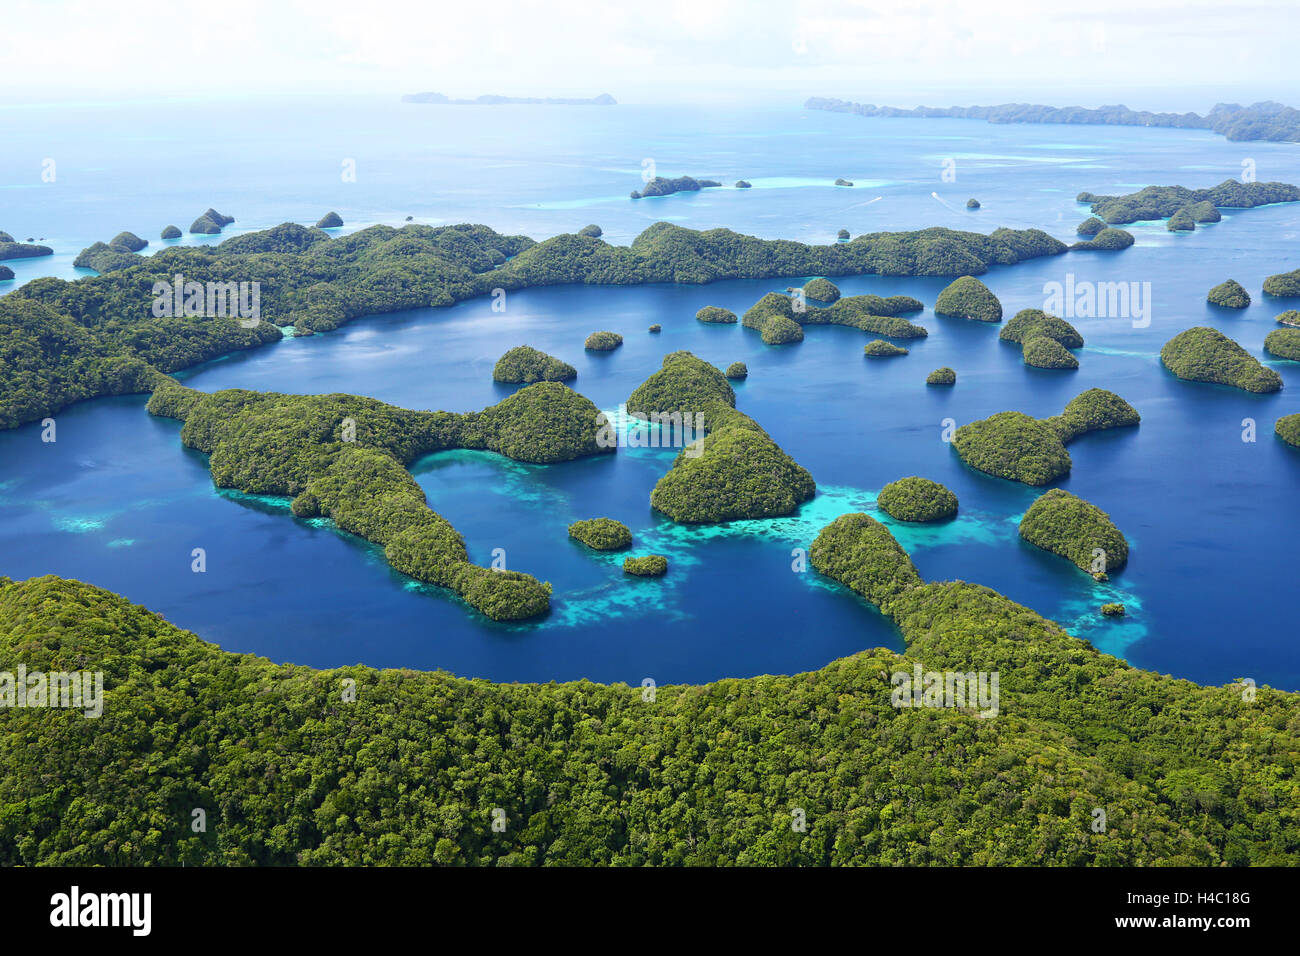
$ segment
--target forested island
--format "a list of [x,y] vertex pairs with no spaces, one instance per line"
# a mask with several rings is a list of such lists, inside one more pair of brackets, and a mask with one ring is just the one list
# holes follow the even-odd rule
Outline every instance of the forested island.
[[510,384],[529,383],[540,381],[567,381],[577,377],[577,371],[573,366],[541,351],[526,345],[522,345],[511,349],[502,355],[494,367],[493,381]]
[[641,190],[634,190],[629,198],[636,199],[670,195],[674,193],[686,191],[698,191],[705,188],[719,187],[723,185],[718,181],[707,179],[699,179],[689,176],[670,178],[656,176],[644,184]]
[[1089,502],[1058,487],[1043,494],[1026,511],[1019,524],[1019,536],[1040,548],[1065,557],[1082,570],[1099,576],[1126,565],[1128,558],[1128,542],[1107,514]]
[[555,98],[517,97],[486,94],[470,99],[456,99],[437,92],[421,92],[402,96],[402,102],[421,104],[446,105],[615,105],[617,101],[607,92],[588,98]]
[[1061,415],[1039,420],[1020,412],[1006,411],[959,427],[953,435],[952,446],[967,465],[991,475],[1032,485],[1044,485],[1068,473],[1073,463],[1064,445],[1079,435],[1093,431],[1140,424],[1140,414],[1125,400],[1108,390],[1093,388],[1082,393],[1069,402]]
[[450,523],[428,508],[423,490],[406,469],[415,459],[436,451],[459,448],[491,450],[517,461],[546,464],[612,452],[615,446],[597,440],[602,418],[595,405],[560,382],[536,382],[477,414],[411,411],[355,395],[300,396],[232,389],[206,395],[164,378],[148,401],[149,413],[182,420],[181,443],[207,454],[214,484],[252,494],[292,496],[292,513],[299,518],[328,517],[339,528],[381,545],[392,567],[418,580],[452,589],[475,609],[495,620],[517,620],[546,613],[551,586],[521,572],[486,568],[470,563],[463,540]]
[[927,329],[900,317],[905,314],[923,310],[923,304],[908,296],[879,297],[871,294],[839,298],[831,304],[823,307],[811,307],[786,294],[774,292],[765,295],[741,317],[743,327],[758,331],[765,345],[783,345],[803,341],[805,325],[842,325],[871,333],[899,338],[919,338],[928,335]]
[[[612,246],[600,238],[568,234],[538,242],[523,236],[504,236],[482,225],[371,227],[343,236],[292,223],[231,238],[214,245],[169,246],[148,257],[123,252],[122,267],[71,282],[43,276],[0,298],[0,355],[15,372],[0,379],[0,429],[39,419],[84,398],[152,391],[158,373],[174,372],[226,354],[280,340],[280,327],[292,326],[301,333],[329,331],[360,316],[454,303],[504,289],[575,283],[621,285],[660,282],[700,284],[723,279],[863,274],[949,276],[982,274],[992,267],[1065,252],[1065,245],[1038,230],[995,229],[990,235],[937,228],[895,233],[873,233],[821,246],[746,236],[724,229],[696,231],[661,222],[648,227],[628,246]],[[230,315],[205,318],[151,316],[154,283],[170,283],[179,272],[203,302],[231,282],[259,282],[261,323],[248,329]],[[883,335],[921,335],[922,329],[901,319],[882,324],[873,317],[893,299],[852,297],[802,314],[802,321],[843,321]]]
[[1300,201],[1300,187],[1280,182],[1242,182],[1230,178],[1212,188],[1192,189],[1181,186],[1148,186],[1133,193],[1121,195],[1099,195],[1084,191],[1078,194],[1076,201],[1089,204],[1093,217],[1113,225],[1123,225],[1135,222],[1170,219],[1181,216],[1179,228],[1190,230],[1198,223],[1213,223],[1221,220],[1220,208],[1253,208],[1268,204]]
[[[821,531],[808,553],[813,567],[875,604],[899,626],[907,651],[867,650],[801,675],[728,679],[700,686],[660,686],[649,704],[638,687],[589,683],[503,684],[433,672],[348,667],[323,671],[225,651],[108,591],[61,578],[0,579],[0,650],[37,671],[73,670],[84,661],[105,661],[107,704],[99,721],[37,709],[11,710],[1,724],[0,863],[7,865],[328,865],[332,864],[627,865],[1289,865],[1300,836],[1289,782],[1300,767],[1296,695],[1261,686],[1248,702],[1237,684],[1211,688],[1134,668],[986,587],[961,581],[925,582],[888,530],[865,514],[843,515]],[[893,707],[889,674],[915,667],[1000,672],[1000,720],[981,720],[971,708]],[[1119,807],[1103,834],[1090,827],[1096,806]],[[190,807],[207,808],[209,826],[199,834],[190,828]],[[159,734],[169,739],[168,760],[150,758]],[[494,832],[491,811],[501,807],[512,825]],[[339,704],[344,680],[355,681],[355,702]],[[806,830],[791,828],[791,806],[805,811]]]
[[958,510],[958,500],[955,494],[940,483],[917,476],[911,476],[899,479],[884,486],[877,496],[877,505],[890,516],[899,520],[913,522],[932,522],[954,517]]
[[652,506],[676,522],[698,524],[788,515],[816,493],[813,477],[784,452],[752,418],[735,409],[735,393],[723,372],[689,352],[681,351],[666,355],[661,367],[632,392],[625,405],[630,414],[680,431],[685,423],[701,422],[705,432],[680,451],[669,472],[656,483],[649,500]]
[[0,261],[24,258],[32,258],[53,255],[54,250],[48,246],[29,243],[18,242],[6,233],[0,233]]
[[1123,105],[1102,106],[1095,109],[1024,104],[1005,104],[994,106],[900,108],[856,103],[833,98],[811,97],[803,105],[808,109],[842,112],[871,117],[939,118],[979,119],[998,124],[1029,123],[1140,126],[1165,128],[1210,130],[1232,141],[1300,142],[1300,111],[1272,101],[1262,101],[1248,105],[1218,103],[1204,117],[1194,112],[1178,113],[1135,111]]
[[999,332],[1000,340],[1016,343],[1022,347],[1022,361],[1027,365],[1049,369],[1078,369],[1078,359],[1067,350],[1084,347],[1084,339],[1072,325],[1060,318],[1037,309],[1025,309],[1017,313]]

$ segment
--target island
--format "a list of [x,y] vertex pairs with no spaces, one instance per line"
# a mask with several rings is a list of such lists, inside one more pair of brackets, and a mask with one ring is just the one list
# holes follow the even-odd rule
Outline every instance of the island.
[[1033,338],[1044,337],[1054,340],[1069,349],[1083,348],[1084,340],[1080,333],[1068,322],[1041,309],[1023,309],[1004,325],[999,333],[999,340],[1022,344]]
[[443,105],[590,105],[602,106],[616,105],[616,100],[607,92],[588,98],[547,98],[506,96],[486,94],[470,99],[455,99],[436,92],[421,92],[403,95],[401,99],[404,103]]
[[161,231],[161,238],[164,240],[172,240],[182,238],[182,232],[176,225],[168,225]]
[[623,341],[622,335],[609,331],[597,331],[590,334],[585,341],[584,349],[590,351],[612,351],[622,345]]
[[978,278],[968,275],[954,280],[941,292],[936,300],[934,308],[936,314],[998,324],[1002,318],[1002,307],[996,296]]
[[1168,231],[1175,232],[1186,232],[1195,231],[1196,227],[1196,223],[1186,208],[1184,208],[1175,213],[1167,222],[1166,227]]
[[12,280],[15,278],[15,274],[12,269],[7,266],[0,265],[0,282]]
[[1210,130],[1232,141],[1300,142],[1300,111],[1273,101],[1262,101],[1246,106],[1234,103],[1218,103],[1207,114],[1154,112],[1130,109],[1123,105],[1106,105],[1093,109],[1075,106],[1057,107],[1035,104],[1005,104],[993,106],[900,108],[857,103],[825,97],[810,97],[804,104],[807,109],[849,113],[869,117],[941,118],[976,119],[998,124],[1029,123],[1110,125]]
[[956,379],[956,374],[953,369],[945,366],[936,369],[927,376],[926,383],[928,385],[948,386],[955,385]]
[[849,230],[845,228],[840,228],[837,233],[837,239],[840,241],[849,241],[851,236]]
[[1108,227],[1098,232],[1093,238],[1076,242],[1069,246],[1070,251],[1121,251],[1132,246],[1135,240],[1132,234],[1125,230]]
[[1227,385],[1255,393],[1277,392],[1283,385],[1279,374],[1264,366],[1237,343],[1217,330],[1209,327],[1194,327],[1175,336],[1162,347],[1160,357],[1164,366],[1178,378],[1189,381]]
[[881,297],[873,295],[843,297],[826,307],[811,307],[786,295],[774,292],[765,295],[741,317],[743,327],[759,331],[763,344],[780,345],[803,341],[805,325],[833,324],[856,328],[866,332],[900,338],[919,338],[928,335],[927,329],[903,319],[901,315],[923,309],[921,302],[906,296]]
[[853,182],[843,178],[837,178],[834,182],[834,186],[850,187],[855,186]]
[[494,367],[493,380],[500,383],[514,384],[544,381],[559,382],[571,380],[577,377],[576,368],[546,353],[526,345],[521,345],[509,350],[502,355]]
[[141,258],[126,247],[100,242],[96,242],[81,251],[74,260],[74,267],[92,269],[102,274],[116,270],[129,268],[139,263]]
[[1295,361],[1300,361],[1300,329],[1279,329],[1270,332],[1265,339],[1263,348],[1266,352],[1279,358]]
[[54,250],[47,246],[13,241],[11,237],[7,240],[0,240],[0,261],[11,260],[23,258],[32,258],[53,255]]
[[707,179],[697,179],[690,176],[684,176],[670,179],[665,177],[655,176],[644,185],[642,189],[631,193],[631,199],[638,199],[665,196],[684,191],[698,191],[704,188],[710,188],[722,186],[720,182]]
[[1234,280],[1229,279],[1211,289],[1207,296],[1207,300],[1210,304],[1226,308],[1243,309],[1251,305],[1251,298],[1247,290]]
[[864,346],[864,355],[869,358],[894,357],[908,355],[908,349],[894,345],[881,339],[876,339]]
[[724,308],[713,306],[705,306],[698,311],[695,316],[698,321],[711,324],[733,324],[737,322],[738,318],[735,313]]
[[1300,327],[1300,311],[1294,310],[1288,310],[1276,316],[1276,322],[1285,326]]
[[[670,470],[656,483],[650,498],[651,506],[678,523],[699,524],[787,515],[815,494],[815,483],[809,473],[788,456],[753,419],[735,409],[735,393],[722,372],[687,351],[679,351],[665,356],[661,367],[632,392],[626,403],[628,413],[693,439],[677,456]],[[696,434],[702,425],[705,434]]]
[[[1122,225],[1143,221],[1170,219],[1169,227],[1194,229],[1197,223],[1221,221],[1220,208],[1251,208],[1276,203],[1300,201],[1300,187],[1278,182],[1244,182],[1228,179],[1214,187],[1195,189],[1179,186],[1148,186],[1133,193],[1121,195],[1098,195],[1082,191],[1076,198],[1078,202],[1090,204],[1093,215],[1112,225]],[[1176,227],[1171,223],[1177,217],[1180,225]]]
[[578,235],[594,238],[600,238],[603,234],[602,228],[596,224],[590,224],[578,230]]
[[1300,413],[1280,417],[1275,424],[1275,433],[1281,439],[1292,446],[1300,447]]
[[959,427],[953,435],[952,446],[967,465],[991,475],[1032,485],[1044,485],[1067,473],[1072,463],[1064,444],[1087,432],[1140,424],[1140,415],[1130,404],[1108,390],[1093,388],[1082,393],[1069,402],[1061,415],[1039,420],[1020,412],[1006,411]]
[[1025,365],[1052,370],[1073,370],[1079,367],[1078,359],[1055,339],[1040,335],[1026,339],[1022,348],[1022,360]]
[[652,554],[644,556],[628,557],[624,560],[622,567],[625,574],[643,577],[659,577],[665,575],[668,565],[666,556]]
[[911,522],[933,522],[947,519],[956,515],[958,510],[958,500],[955,494],[938,482],[916,476],[899,479],[884,486],[877,497],[876,504],[894,519]]
[[1064,557],[1086,572],[1097,575],[1122,567],[1128,560],[1128,545],[1124,536],[1114,524],[1108,514],[1080,497],[1058,488],[1047,491],[1029,507],[1019,524],[1019,536],[1038,547]]
[[1107,603],[1100,606],[1100,611],[1103,615],[1108,617],[1123,616],[1126,614],[1126,608],[1124,604],[1120,603]]
[[662,330],[662,326],[657,323],[652,324],[648,327],[648,331],[653,334],[659,334]]
[[815,278],[809,282],[802,288],[806,298],[822,302],[832,303],[840,299],[841,295],[840,290],[835,285],[825,278]]
[[569,525],[568,530],[569,536],[594,550],[605,551],[620,550],[630,546],[633,539],[630,529],[622,523],[609,518],[597,518],[577,521]]
[[519,620],[546,612],[552,588],[528,574],[486,568],[470,563],[461,535],[426,503],[424,492],[406,468],[417,458],[438,450],[462,448],[490,450],[520,462],[550,464],[614,451],[613,446],[599,440],[601,414],[594,404],[559,382],[540,382],[526,387],[481,412],[464,414],[410,411],[355,395],[300,396],[232,389],[206,394],[167,380],[159,383],[147,405],[150,414],[182,420],[181,443],[207,454],[214,484],[252,494],[293,496],[292,513],[300,518],[329,517],[338,527],[382,546],[389,565],[412,578],[454,590],[472,607],[494,620]]
[[344,222],[340,216],[334,211],[330,211],[316,223],[316,228],[322,229],[337,228],[343,226]]
[[121,248],[134,253],[140,251],[148,246],[148,241],[128,231],[122,231],[107,243],[111,246]]
[[966,208],[969,210],[976,210],[981,208],[981,204],[976,198],[969,198],[966,202]]
[[1263,290],[1266,294],[1276,297],[1300,297],[1300,269],[1274,275],[1267,277],[1263,284]]
[[738,361],[730,364],[725,373],[725,377],[731,380],[742,380],[747,379],[748,374],[747,365],[743,362]]
[[[567,284],[705,283],[725,279],[858,275],[973,275],[1065,250],[1065,246],[1038,230],[995,230],[989,235],[938,228],[862,235],[850,242],[815,245],[745,236],[725,229],[698,231],[662,222],[649,226],[628,246],[614,246],[590,237],[562,234],[540,242],[471,224],[370,226],[343,237],[291,222],[210,244],[170,246],[165,256],[122,258],[134,265],[71,281],[42,276],[0,297],[0,340],[14,343],[10,353],[20,374],[0,377],[0,429],[37,421],[85,398],[152,391],[155,376],[281,340],[280,327],[293,327],[297,336],[331,331],[361,316],[448,305],[505,290]],[[173,282],[178,272],[190,283],[221,285],[233,276],[262,285],[261,322],[249,329],[228,315],[197,322],[185,315],[153,317],[154,285]],[[897,316],[922,305],[909,297],[850,296],[826,308],[807,308],[801,321],[838,322],[878,335],[915,338],[926,330]]]
[[741,189],[747,189],[752,188],[752,184],[744,179],[738,181],[734,184],[734,188]]

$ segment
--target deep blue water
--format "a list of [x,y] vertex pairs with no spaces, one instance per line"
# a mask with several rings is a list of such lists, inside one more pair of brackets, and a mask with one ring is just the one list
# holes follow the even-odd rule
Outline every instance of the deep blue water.
[[[181,448],[178,423],[148,417],[142,396],[83,403],[58,414],[58,442],[41,443],[39,425],[0,433],[0,575],[64,574],[116,590],[227,648],[321,667],[359,661],[510,680],[568,679],[685,681],[810,669],[868,646],[902,647],[894,627],[835,583],[791,569],[792,553],[841,512],[869,509],[882,484],[915,473],[946,483],[961,499],[960,517],[936,528],[891,525],[925,577],[985,583],[1139,665],[1211,683],[1243,678],[1300,689],[1293,586],[1300,454],[1272,436],[1276,418],[1297,411],[1298,364],[1274,361],[1287,387],[1270,397],[1177,381],[1158,364],[1159,346],[1179,330],[1204,323],[1220,328],[1255,354],[1284,304],[1258,296],[1264,276],[1295,267],[1300,205],[1236,212],[1192,235],[1170,235],[1160,223],[1134,227],[1139,244],[1121,254],[1072,254],[995,270],[985,277],[1007,312],[1044,305],[1044,283],[1064,280],[1151,282],[1152,323],[1141,329],[1126,318],[1072,319],[1088,341],[1077,373],[1028,369],[992,326],[920,315],[931,334],[901,360],[864,360],[862,332],[809,327],[804,343],[774,349],[740,326],[704,326],[692,316],[705,303],[741,310],[794,280],[628,288],[563,287],[511,293],[503,315],[483,300],[359,320],[337,331],[227,358],[181,375],[192,387],[360,392],[407,407],[473,410],[510,392],[491,382],[491,366],[506,347],[527,342],[577,366],[576,389],[611,410],[674,349],[686,348],[720,366],[742,359],[751,369],[737,402],[818,479],[819,495],[791,518],[702,529],[677,527],[648,508],[649,489],[670,464],[672,450],[624,450],[600,460],[541,467],[467,451],[429,456],[412,468],[434,508],[454,523],[480,563],[503,547],[508,565],[554,583],[553,613],[540,623],[506,626],[481,619],[454,598],[393,573],[374,546],[288,514],[287,502],[213,490],[203,455]],[[148,238],[170,221],[183,227],[209,204],[239,218],[226,234],[338,210],[351,228],[379,221],[477,222],[539,238],[597,221],[619,243],[655,220],[824,242],[838,230],[1037,225],[1068,241],[1086,210],[1072,200],[1077,191],[1123,192],[1149,184],[1209,185],[1241,173],[1243,159],[1254,159],[1260,179],[1300,182],[1295,146],[1231,143],[1206,133],[1093,127],[995,126],[966,121],[873,120],[787,108],[722,113],[678,108],[464,108],[308,102],[126,105],[115,111],[0,111],[15,134],[0,156],[0,228],[56,246],[57,257],[12,264],[19,276],[72,275],[75,252],[126,227]],[[1008,408],[1046,417],[1093,385],[1116,390],[1142,412],[1143,425],[1072,441],[1073,472],[1058,484],[1106,509],[1131,541],[1130,564],[1104,585],[1017,538],[1016,521],[1039,491],[968,470],[941,436],[945,418],[959,424]],[[660,581],[626,581],[616,558],[592,554],[566,538],[567,523],[600,514],[625,521],[636,535],[635,553],[666,553],[671,571]],[[663,174],[747,178],[756,186],[630,202],[645,157]],[[944,279],[836,278],[844,293],[912,294],[930,306]],[[1205,305],[1205,290],[1231,275],[1257,296],[1249,310],[1231,314]],[[596,328],[625,334],[615,353],[585,354],[581,341]],[[924,375],[941,364],[958,370],[955,389],[925,388]],[[1129,605],[1124,621],[1100,619],[1096,606],[1111,599]],[[38,182],[43,156],[59,160],[56,183]],[[357,158],[357,183],[338,181],[343,157]],[[192,548],[207,550],[207,573],[190,572]],[[956,159],[957,183],[940,181],[943,158]],[[1257,441],[1241,441],[1245,418],[1257,422]],[[858,182],[852,190],[824,185],[839,175]]]

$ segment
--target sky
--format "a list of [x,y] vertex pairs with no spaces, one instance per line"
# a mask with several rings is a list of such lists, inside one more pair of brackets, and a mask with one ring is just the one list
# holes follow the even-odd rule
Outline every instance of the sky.
[[891,105],[959,105],[1011,101],[1090,106],[1119,102],[1138,108],[1203,111],[1219,100],[1300,102],[1293,64],[1300,5],[1294,0],[1207,3],[1200,0],[911,0],[538,0],[384,2],[370,0],[0,0],[0,53],[6,102],[120,97],[124,95],[399,94],[427,90],[464,98],[478,95],[589,96],[607,91],[622,102],[798,102],[813,94]]

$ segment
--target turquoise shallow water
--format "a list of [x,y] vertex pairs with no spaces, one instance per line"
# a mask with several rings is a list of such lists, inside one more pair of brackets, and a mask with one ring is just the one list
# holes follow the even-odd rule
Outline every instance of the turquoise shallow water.
[[[525,341],[577,366],[576,389],[611,410],[673,349],[686,348],[717,364],[748,363],[737,402],[818,479],[819,496],[790,518],[706,528],[677,527],[648,509],[649,490],[671,462],[671,449],[626,449],[600,460],[539,468],[472,451],[432,455],[412,467],[434,508],[453,521],[481,563],[503,548],[507,564],[553,582],[554,611],[541,623],[501,626],[474,615],[452,597],[391,572],[378,549],[319,522],[291,518],[286,501],[213,490],[203,456],[180,447],[177,423],[147,417],[142,396],[85,403],[59,414],[59,442],[43,445],[36,425],[0,434],[0,574],[62,573],[114,589],[226,647],[319,666],[361,661],[504,679],[692,680],[806,669],[871,645],[902,646],[893,626],[840,586],[791,565],[821,527],[844,511],[870,510],[883,483],[916,473],[947,483],[962,500],[958,519],[932,528],[890,524],[925,577],[986,583],[1140,665],[1214,683],[1240,678],[1300,688],[1292,593],[1300,454],[1272,438],[1272,421],[1299,408],[1297,364],[1275,363],[1288,388],[1270,397],[1175,381],[1158,364],[1160,344],[1189,325],[1214,324],[1258,355],[1279,303],[1226,314],[1203,303],[1207,287],[1231,275],[1255,291],[1265,275],[1293,268],[1300,206],[1241,211],[1188,237],[1139,226],[1137,246],[1116,256],[1076,254],[995,270],[986,278],[1008,312],[1043,305],[1044,284],[1066,280],[1151,282],[1152,320],[1145,329],[1119,318],[1073,319],[1088,341],[1077,373],[1034,371],[989,327],[922,314],[931,335],[900,360],[864,361],[861,332],[813,327],[799,346],[767,348],[748,329],[698,324],[692,315],[705,303],[741,310],[792,279],[695,287],[553,288],[512,293],[502,315],[485,300],[360,320],[338,331],[227,358],[182,376],[201,390],[235,386],[301,392],[353,391],[414,408],[479,409],[510,393],[489,375],[503,349]],[[1135,183],[1211,184],[1240,172],[1244,147],[1207,134],[1161,130],[998,126],[959,121],[871,120],[788,108],[730,113],[683,109],[495,109],[305,102],[286,114],[279,104],[211,104],[200,111],[9,113],[16,148],[0,154],[0,228],[57,246],[54,259],[14,263],[21,277],[76,274],[69,262],[81,247],[127,227],[147,237],[212,205],[239,218],[229,233],[339,210],[348,224],[475,221],[540,237],[595,221],[621,243],[656,219],[825,242],[838,230],[1037,225],[1067,240],[1086,210],[1072,202],[1077,191],[1127,191]],[[1046,417],[1093,385],[1118,391],[1143,413],[1141,428],[1083,437],[1070,445],[1075,470],[1059,484],[1107,509],[1131,540],[1131,564],[1105,585],[1017,539],[1015,523],[1039,491],[971,472],[940,438],[945,419],[961,423],[1012,407]],[[630,525],[637,553],[666,553],[671,568],[664,580],[626,581],[617,560],[568,541],[568,522],[604,513]],[[756,187],[628,201],[646,156],[664,173],[750,179]],[[910,294],[931,306],[942,279],[836,279],[846,293]],[[1295,147],[1248,144],[1262,178],[1300,182]],[[611,354],[585,354],[581,340],[597,327],[624,333],[626,345]],[[61,156],[57,183],[31,185],[30,155]],[[924,375],[940,364],[958,369],[955,389],[926,389]],[[1130,607],[1126,620],[1102,620],[1096,607],[1116,599]],[[358,158],[358,182],[338,182],[339,159]],[[190,572],[192,548],[206,548],[208,572]],[[941,159],[956,158],[957,182],[941,182]],[[1258,441],[1241,442],[1242,419],[1257,420]],[[126,135],[143,124],[164,140]],[[839,175],[860,183],[851,189],[828,185]],[[219,126],[229,137],[196,136]]]

